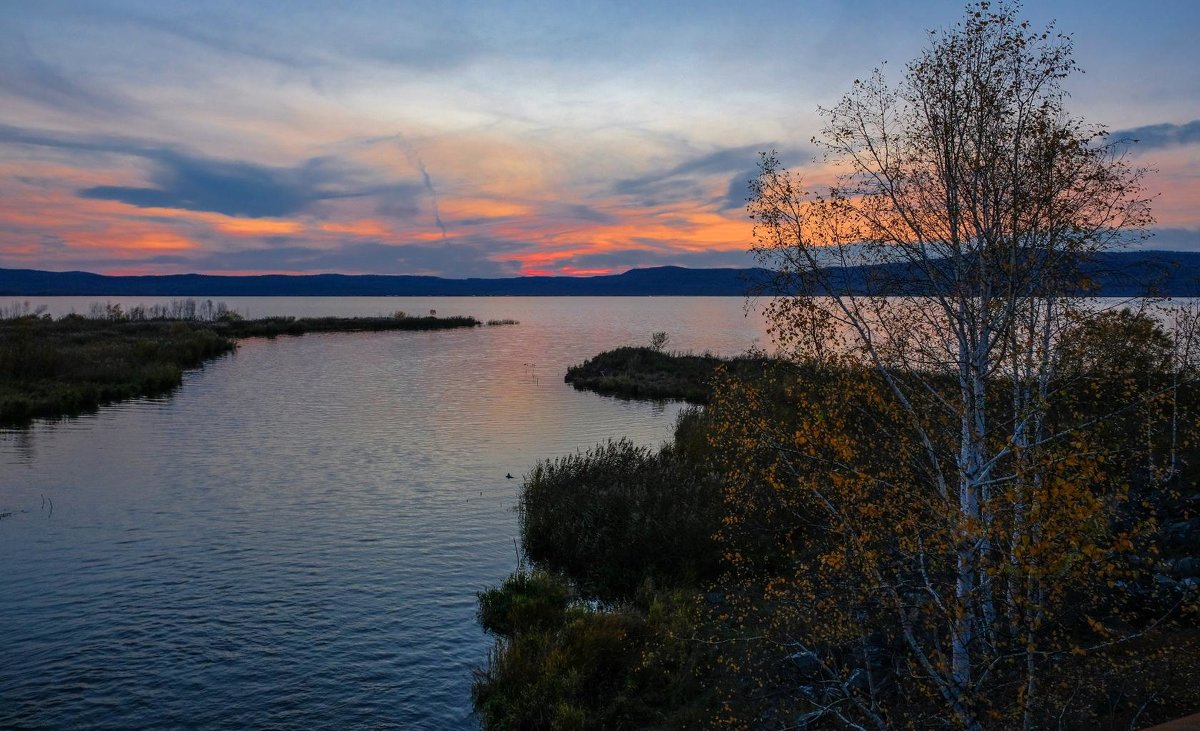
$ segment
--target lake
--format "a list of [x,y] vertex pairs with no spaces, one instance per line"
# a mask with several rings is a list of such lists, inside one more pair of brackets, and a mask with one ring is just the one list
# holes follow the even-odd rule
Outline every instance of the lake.
[[[237,352],[186,374],[182,388],[169,397],[117,404],[80,418],[0,432],[0,513],[13,513],[0,521],[0,727],[49,729],[454,728],[474,726],[469,695],[472,670],[486,662],[490,640],[475,623],[475,593],[499,582],[517,566],[515,505],[522,476],[537,462],[622,437],[653,446],[669,438],[680,405],[628,402],[575,391],[561,381],[566,367],[614,345],[646,343],[654,330],[671,334],[670,348],[733,354],[769,344],[761,317],[736,298],[223,298],[230,307],[250,316],[380,315],[397,311],[518,319],[520,325],[417,333],[337,334],[243,341]],[[29,298],[56,315],[86,311],[95,298]],[[106,298],[127,307],[162,299]]]

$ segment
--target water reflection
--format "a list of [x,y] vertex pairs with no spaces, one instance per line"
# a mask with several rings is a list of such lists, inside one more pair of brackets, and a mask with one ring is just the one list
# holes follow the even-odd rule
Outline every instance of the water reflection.
[[[402,309],[522,320],[520,326],[426,333],[341,334],[245,341],[236,353],[186,375],[184,387],[166,399],[127,402],[81,418],[0,433],[0,512],[15,512],[0,524],[0,632],[7,644],[0,668],[0,727],[439,728],[470,726],[469,671],[483,662],[489,644],[474,622],[474,594],[513,569],[517,479],[542,457],[560,456],[623,436],[653,446],[668,438],[680,405],[625,402],[574,391],[561,381],[567,366],[614,345],[645,342],[652,331],[666,330],[677,348],[736,353],[762,336],[762,329],[743,316],[741,300],[712,298],[612,299],[465,298],[402,303]],[[397,309],[396,298],[368,300],[253,300],[255,314],[373,314]]]

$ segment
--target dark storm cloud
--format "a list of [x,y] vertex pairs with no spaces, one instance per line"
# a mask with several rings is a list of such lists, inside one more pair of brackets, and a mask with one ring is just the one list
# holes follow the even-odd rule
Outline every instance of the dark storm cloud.
[[78,191],[81,197],[119,201],[139,207],[171,208],[221,213],[226,215],[256,217],[288,215],[305,209],[312,201],[328,196],[322,190],[323,182],[319,176],[306,175],[304,169],[273,168],[246,163],[202,159],[173,153],[161,153],[152,160],[155,168],[151,175],[152,187],[97,186]]
[[756,167],[734,175],[730,182],[728,190],[722,201],[721,210],[726,211],[744,209],[752,192],[752,181],[759,175]]
[[1145,126],[1113,132],[1109,137],[1116,141],[1127,140],[1137,141],[1133,149],[1137,151],[1151,150],[1175,146],[1200,143],[1200,120],[1194,120],[1184,124],[1177,124],[1167,123]]

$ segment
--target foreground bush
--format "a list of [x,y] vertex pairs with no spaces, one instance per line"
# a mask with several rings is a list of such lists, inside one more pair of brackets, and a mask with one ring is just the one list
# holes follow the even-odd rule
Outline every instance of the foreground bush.
[[519,505],[525,554],[536,568],[516,572],[500,586],[480,594],[479,622],[498,639],[486,668],[476,674],[473,699],[485,728],[508,729],[696,728],[715,715],[715,696],[705,684],[713,663],[713,644],[698,640],[707,633],[699,587],[716,574],[720,561],[713,539],[722,509],[721,492],[705,467],[707,447],[702,413],[686,410],[677,422],[675,444],[655,451],[624,441],[605,444],[585,453],[539,464],[527,478]]
[[604,610],[578,601],[566,602],[574,594],[565,579],[538,570],[517,572],[501,587],[481,594],[480,622],[499,639],[486,670],[477,672],[472,695],[485,729],[616,729],[675,728],[695,726],[710,715],[711,695],[699,685],[697,669],[704,666],[706,646],[692,642],[696,624],[692,598],[683,594],[662,594],[639,604]]
[[647,579],[661,585],[689,585],[714,574],[720,558],[711,537],[719,525],[722,505],[719,486],[695,460],[685,459],[681,450],[668,447],[656,452],[624,440],[599,446],[588,452],[538,464],[527,478],[519,508],[524,551],[536,565],[570,576],[582,594],[609,601],[630,599]]

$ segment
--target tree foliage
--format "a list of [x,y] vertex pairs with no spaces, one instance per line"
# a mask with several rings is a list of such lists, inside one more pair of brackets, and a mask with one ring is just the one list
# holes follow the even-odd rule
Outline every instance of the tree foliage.
[[[1058,673],[1077,659],[1137,636],[1153,621],[1113,589],[1133,583],[1153,525],[1144,494],[1178,476],[1152,467],[1161,438],[1131,439],[1129,424],[1164,424],[1163,375],[1171,342],[1151,321],[1096,315],[1082,267],[1092,255],[1139,236],[1151,219],[1139,178],[1103,130],[1068,114],[1061,82],[1076,71],[1070,37],[1020,21],[1016,5],[979,3],[952,29],[931,33],[928,46],[893,87],[878,70],[828,111],[821,143],[841,177],[826,194],[811,193],[771,155],[764,156],[750,205],[759,256],[789,293],[767,306],[776,340],[792,358],[824,376],[765,384],[733,381],[712,400],[713,443],[727,465],[727,554],[751,601],[730,616],[761,611],[775,641],[806,670],[795,682],[807,723],[823,718],[858,727],[945,724],[965,728],[1037,726],[1090,698],[1079,675]],[[1117,362],[1146,369],[1133,378],[1096,378],[1097,370]],[[837,266],[874,265],[854,282]]]
[[1137,310],[1106,310],[1089,298],[1088,258],[1139,236],[1151,219],[1139,178],[1101,128],[1069,116],[1061,83],[1075,71],[1069,36],[1029,28],[1012,5],[980,2],[952,29],[931,34],[928,47],[893,87],[878,71],[827,112],[822,142],[840,178],[828,192],[813,194],[772,156],[765,156],[749,210],[756,223],[757,252],[786,294],[767,303],[780,359],[698,362],[644,348],[600,356],[574,371],[639,397],[665,378],[699,388],[705,410],[682,421],[674,445],[656,453],[621,442],[535,468],[524,485],[521,521],[526,554],[544,574],[522,575],[481,598],[481,619],[499,638],[492,662],[476,681],[476,700],[488,727],[694,727],[702,716],[729,728],[1128,728],[1192,712],[1200,703],[1194,542],[1198,421],[1197,312],[1181,306],[1161,317]]

